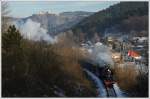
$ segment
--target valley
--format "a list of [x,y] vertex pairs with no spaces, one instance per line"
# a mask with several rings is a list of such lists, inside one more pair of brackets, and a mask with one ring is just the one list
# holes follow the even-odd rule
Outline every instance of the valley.
[[[30,12],[29,16],[20,18],[14,17],[8,15],[2,14],[2,80],[2,97],[113,97],[117,98],[124,97],[122,98],[133,97],[148,97],[149,61],[148,63],[149,55],[148,47],[149,42],[148,33],[149,33],[148,24],[148,6],[149,8],[148,2],[114,2],[112,5],[110,1],[103,1],[103,3],[96,2],[88,2],[88,3],[76,1],[74,6],[65,11],[65,5],[61,10],[60,8],[63,3],[70,3],[69,1],[59,2],[41,1],[45,4],[41,5],[41,9],[45,7],[53,9],[55,8],[57,13],[53,13],[49,10],[41,10],[35,13],[32,6],[36,7],[31,1],[26,3],[25,5],[20,2],[15,1],[8,3],[16,5],[16,7],[23,5],[27,6],[25,11]],[[2,3],[4,13],[7,3],[6,2]],[[102,4],[105,4],[110,6],[103,7]],[[94,7],[99,7],[99,10],[95,10]],[[51,3],[55,4],[52,7]],[[69,10],[74,8],[76,10]],[[31,6],[30,10],[27,9]],[[33,3],[39,3],[37,1]],[[21,12],[18,12],[21,16]]]

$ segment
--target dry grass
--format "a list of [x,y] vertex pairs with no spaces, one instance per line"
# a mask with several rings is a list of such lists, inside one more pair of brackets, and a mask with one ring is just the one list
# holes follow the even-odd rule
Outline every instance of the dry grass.
[[115,66],[114,72],[115,72],[116,79],[121,89],[126,90],[128,90],[132,88],[132,86],[136,85],[137,82],[136,79],[138,75],[137,71],[136,70],[135,66],[132,65],[118,66],[119,65]]
[[116,79],[118,83],[120,88],[127,92],[129,96],[134,97],[148,97],[148,74],[147,74],[140,72],[139,71],[141,70],[137,70],[135,66],[133,64],[131,65],[120,66],[116,65],[116,67],[114,69],[114,74],[115,72]]
[[85,86],[89,88],[91,87],[89,86],[91,86],[89,81],[88,81],[83,73],[82,69],[79,63],[77,62],[80,60],[84,58],[84,56],[78,46],[74,41],[73,35],[71,34],[66,34],[59,36],[59,37],[58,41],[59,40],[54,46],[54,50],[56,54],[57,53],[60,57],[61,62],[62,60],[62,65],[61,69],[66,73],[70,75],[72,77],[76,79],[80,84]]

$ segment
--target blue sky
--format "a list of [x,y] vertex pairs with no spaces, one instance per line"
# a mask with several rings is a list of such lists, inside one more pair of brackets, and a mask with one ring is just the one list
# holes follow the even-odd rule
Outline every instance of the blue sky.
[[112,1],[9,1],[8,4],[9,4],[9,8],[11,11],[10,16],[17,17],[22,17],[31,16],[31,15],[39,12],[40,11],[51,11],[53,13],[57,13],[69,11],[85,11],[96,12],[106,8],[110,6],[111,5],[118,3],[119,2],[114,1],[110,2]]

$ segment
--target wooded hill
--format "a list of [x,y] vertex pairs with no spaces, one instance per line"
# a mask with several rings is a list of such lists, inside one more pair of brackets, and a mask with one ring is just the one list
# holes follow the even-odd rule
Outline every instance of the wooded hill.
[[[128,33],[129,33],[132,31],[140,32],[142,31],[148,31],[148,2],[121,2],[119,3],[114,5],[109,7],[109,8],[102,10],[86,18],[80,22],[73,28],[72,29],[74,33],[74,34],[78,36],[81,33],[83,33],[86,38],[92,38],[94,35],[94,33],[98,33],[99,36],[103,36],[105,31],[109,29],[110,29],[111,32],[112,28],[115,30],[115,34],[117,30],[117,32]],[[145,35],[149,33],[145,32],[146,33],[141,35]]]

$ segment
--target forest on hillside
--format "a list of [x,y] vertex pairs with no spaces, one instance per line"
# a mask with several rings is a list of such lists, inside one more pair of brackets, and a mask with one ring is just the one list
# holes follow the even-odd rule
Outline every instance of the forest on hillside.
[[144,35],[142,36],[147,36],[148,28],[148,3],[146,2],[120,2],[120,3],[110,6],[110,7],[96,13],[86,18],[80,22],[74,27],[72,29],[75,35],[79,36],[80,32],[81,33],[85,36],[83,37],[86,38],[90,39],[94,37],[95,33],[99,33],[97,34],[101,37],[105,35],[108,29],[109,31],[109,33],[116,34],[121,32],[121,34],[126,35],[130,35],[134,30],[134,34],[137,36]]

